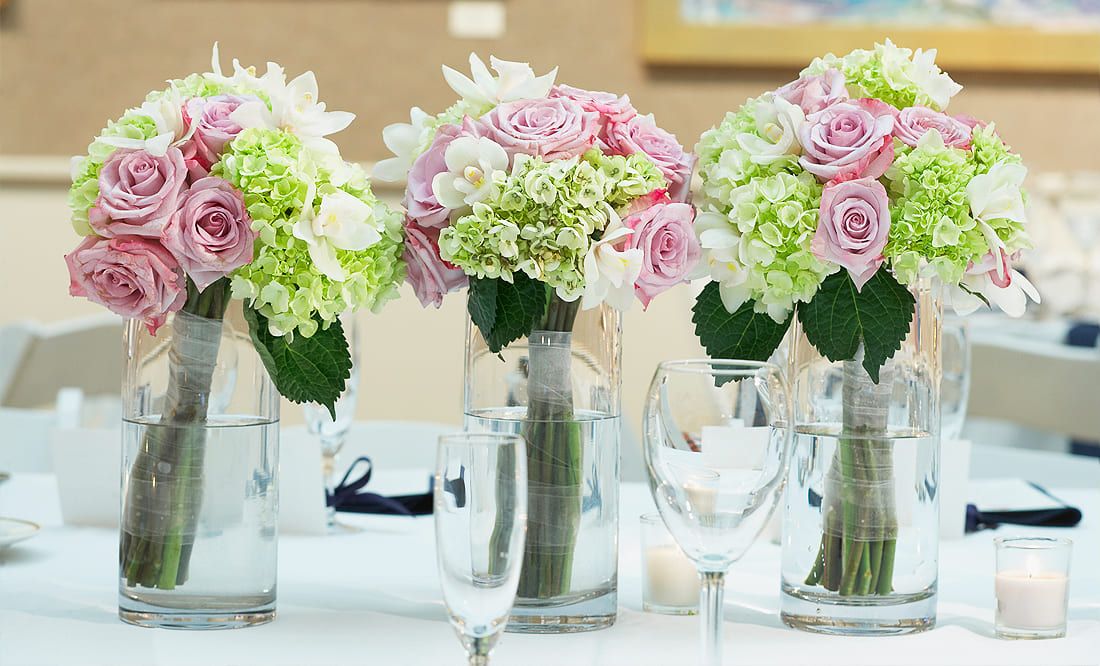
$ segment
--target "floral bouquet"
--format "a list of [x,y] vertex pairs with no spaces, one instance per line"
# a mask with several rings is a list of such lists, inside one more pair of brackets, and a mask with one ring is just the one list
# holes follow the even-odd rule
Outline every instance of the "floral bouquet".
[[[951,303],[962,313],[992,302],[1014,317],[1023,313],[1028,298],[1039,298],[1029,281],[1011,266],[1020,251],[1029,248],[1022,185],[1027,170],[990,124],[965,116],[944,113],[949,101],[962,88],[934,64],[935,51],[911,51],[887,42],[872,49],[815,59],[795,81],[749,101],[701,136],[698,148],[703,188],[697,227],[713,282],[704,289],[694,308],[697,335],[712,356],[765,360],[775,351],[796,316],[807,341],[832,362],[844,361],[844,432],[859,436],[840,443],[840,457],[865,461],[858,469],[876,469],[871,459],[881,451],[863,450],[863,441],[886,435],[868,405],[883,367],[908,335],[916,301],[910,290],[926,279],[946,285]],[[867,494],[878,482],[843,472],[843,487],[829,499],[839,548],[825,542],[807,582],[845,595],[890,593],[894,542],[889,529],[865,545],[856,523],[897,526],[891,503]]]
[[[402,217],[378,202],[362,169],[344,161],[327,135],[349,126],[353,114],[325,110],[312,71],[287,82],[282,67],[270,62],[262,76],[234,61],[232,74],[222,73],[215,44],[211,72],[173,81],[107,126],[90,145],[86,156],[74,158],[70,196],[73,226],[85,239],[66,257],[73,296],[83,296],[127,318],[142,320],[152,335],[172,316],[171,376],[160,420],[171,428],[147,431],[141,450],[154,464],[134,464],[132,474],[158,475],[158,467],[168,469],[200,452],[223,316],[231,299],[242,299],[252,341],[279,393],[295,402],[319,402],[331,410],[349,375],[351,360],[338,315],[362,307],[377,308],[395,295],[404,275]],[[194,491],[192,481],[175,475],[159,482],[174,487],[146,495],[132,491],[126,499],[122,569],[131,585],[170,589],[186,580],[188,544],[163,536],[163,526],[152,525]],[[157,488],[157,479],[133,479],[130,488]],[[176,525],[177,533],[187,535],[186,525]]]
[[[490,59],[495,76],[476,55],[470,55],[472,78],[443,66],[444,78],[461,99],[435,117],[413,107],[410,124],[389,125],[382,136],[396,157],[379,162],[373,175],[384,180],[408,179],[404,202],[408,279],[422,304],[439,306],[447,293],[467,287],[469,316],[493,354],[535,331],[570,334],[579,312],[606,304],[625,311],[636,297],[646,307],[655,296],[690,277],[702,255],[693,228],[694,208],[686,202],[695,158],[648,115],[639,115],[627,97],[555,84],[556,70],[538,77],[527,64]],[[529,446],[528,464],[530,479],[577,479],[581,464],[569,369],[551,368],[553,360],[532,350],[525,433]],[[575,483],[544,506],[531,499],[531,515],[520,597],[546,597],[566,591],[572,552],[546,557],[546,543],[570,544],[574,538],[580,511],[580,483]]]

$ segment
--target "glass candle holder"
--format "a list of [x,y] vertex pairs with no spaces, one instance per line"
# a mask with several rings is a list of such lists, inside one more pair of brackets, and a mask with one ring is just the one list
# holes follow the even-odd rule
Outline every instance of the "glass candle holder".
[[640,516],[642,570],[643,582],[642,593],[643,609],[648,612],[671,615],[693,615],[697,613],[700,597],[700,580],[695,564],[684,554],[667,529],[658,513],[650,513]]
[[1013,639],[1034,639],[1065,637],[1069,586],[1069,576],[1072,542],[1064,538],[1030,537],[999,537],[994,540],[996,551],[996,566],[995,589],[997,603],[995,621],[995,631],[999,637]]

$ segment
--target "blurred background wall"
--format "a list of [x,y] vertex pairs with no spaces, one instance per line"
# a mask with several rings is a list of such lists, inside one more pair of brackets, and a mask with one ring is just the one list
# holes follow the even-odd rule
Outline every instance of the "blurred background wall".
[[[501,0],[506,22],[500,37],[469,39],[449,34],[449,0],[0,0],[0,222],[4,229],[0,267],[0,325],[20,318],[49,322],[102,312],[96,305],[69,297],[62,255],[75,245],[65,204],[67,155],[80,153],[103,125],[169,78],[209,69],[210,45],[217,39],[226,67],[232,57],[261,66],[267,59],[282,63],[290,76],[312,68],[329,108],[357,113],[354,125],[335,137],[347,158],[370,162],[387,156],[379,134],[386,123],[406,121],[412,104],[436,113],[456,97],[439,76],[441,62],[466,72],[469,52],[531,62],[538,73],[560,66],[558,80],[582,87],[629,93],[637,108],[651,113],[687,145],[747,98],[797,77],[797,68],[648,67],[639,56],[640,0]],[[365,317],[365,394],[359,414],[368,418],[417,418],[453,422],[460,421],[464,303],[461,295],[452,296],[440,312],[422,311],[409,290],[402,300],[389,305],[381,317]],[[995,119],[1002,135],[1025,156],[1033,171],[1100,170],[1100,74],[999,74],[951,71],[966,88],[951,105],[954,112]],[[658,359],[701,354],[690,325],[691,286],[684,286],[656,301],[647,314],[637,307],[625,317],[624,394],[627,424],[637,427],[642,396]],[[400,191],[378,186],[379,193],[396,202]],[[286,420],[298,420],[296,409],[287,409]]]

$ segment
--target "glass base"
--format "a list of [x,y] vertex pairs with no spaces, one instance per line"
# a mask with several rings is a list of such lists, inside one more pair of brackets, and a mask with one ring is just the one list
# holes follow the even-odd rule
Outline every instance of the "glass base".
[[915,594],[893,594],[885,596],[850,597],[841,598],[833,592],[816,593],[784,585],[781,603],[781,619],[789,627],[815,633],[850,636],[878,636],[899,635],[926,631],[935,627],[937,594],[934,587]]
[[[235,629],[261,625],[274,621],[276,614],[274,597],[258,604],[243,603],[231,605],[224,599],[190,597],[181,601],[180,606],[172,607],[152,604],[120,593],[119,602],[119,619],[129,624],[150,628],[197,630]],[[231,601],[253,602],[262,601],[254,598],[239,598]]]
[[1066,634],[1066,630],[1065,626],[1049,629],[1023,629],[1001,626],[996,626],[995,631],[998,638],[1013,640],[1034,640],[1063,638]]
[[643,610],[650,613],[666,615],[683,616],[690,616],[699,614],[697,606],[674,606],[651,603],[647,601],[643,601]]
[[505,631],[511,633],[550,634],[561,634],[594,631],[610,627],[615,623],[617,616],[617,593],[613,590],[592,596],[572,597],[565,604],[558,600],[544,600],[518,599],[512,611]]

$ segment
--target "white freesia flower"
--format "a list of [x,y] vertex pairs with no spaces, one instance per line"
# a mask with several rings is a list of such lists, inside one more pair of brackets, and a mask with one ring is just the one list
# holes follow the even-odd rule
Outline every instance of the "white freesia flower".
[[334,281],[343,282],[348,276],[336,257],[336,249],[358,251],[367,248],[381,240],[382,236],[372,207],[354,196],[342,190],[337,190],[323,197],[318,211],[314,213],[313,202],[316,196],[315,184],[310,183],[300,219],[293,227],[293,236],[306,242],[311,259],[321,272]]
[[432,117],[416,106],[410,110],[411,123],[396,123],[388,125],[383,129],[383,142],[395,157],[377,161],[372,173],[373,177],[384,181],[393,182],[405,179],[414,162],[419,155],[425,138],[426,122]]
[[1041,302],[1040,294],[1025,276],[1011,267],[1003,249],[994,249],[982,263],[968,269],[959,286],[950,290],[949,295],[951,304],[956,313],[961,316],[974,312],[987,302],[1012,317],[1020,317],[1025,313],[1028,299],[1037,303]]
[[182,144],[190,138],[194,132],[194,127],[189,127],[183,117],[183,99],[173,83],[165,94],[156,99],[147,101],[134,110],[152,119],[157,129],[157,135],[149,139],[138,139],[115,136],[99,137],[99,142],[119,148],[142,149],[155,156],[163,156],[170,146]]
[[318,88],[314,72],[307,71],[284,85],[280,78],[268,81],[265,90],[270,100],[270,108],[262,101],[256,100],[243,103],[230,114],[230,118],[243,128],[281,129],[297,136],[307,149],[336,154],[338,150],[334,143],[323,137],[344,129],[354,120],[355,115],[349,112],[337,111],[327,111],[325,103],[318,101]]
[[769,101],[758,104],[755,109],[755,121],[758,134],[742,133],[737,136],[737,141],[741,148],[748,153],[752,162],[759,164],[770,164],[788,155],[797,155],[802,151],[798,138],[798,130],[805,120],[805,115],[799,106],[791,103],[781,97],[773,95]]
[[582,295],[581,307],[586,310],[596,307],[605,301],[620,311],[627,311],[633,302],[635,284],[641,272],[644,253],[640,248],[619,250],[614,245],[634,232],[625,226],[617,214],[608,206],[610,219],[601,238],[592,244],[584,259],[584,271],[585,285]]
[[924,50],[918,48],[915,52],[897,46],[887,39],[884,44],[875,45],[881,59],[883,76],[894,89],[901,89],[913,86],[926,96],[938,111],[946,107],[953,96],[962,90],[962,86],[955,82],[935,64],[936,49]]
[[453,140],[447,148],[444,158],[448,171],[437,174],[432,181],[433,194],[441,205],[450,209],[459,209],[484,200],[492,194],[498,179],[503,176],[508,164],[508,155],[500,145],[485,137],[460,137]]
[[546,97],[553,85],[557,74],[557,68],[542,76],[536,76],[528,63],[504,61],[491,56],[490,63],[499,76],[494,77],[475,53],[471,53],[469,59],[473,79],[447,66],[442,67],[444,77],[449,86],[466,102],[482,107],[492,107],[505,102]]

